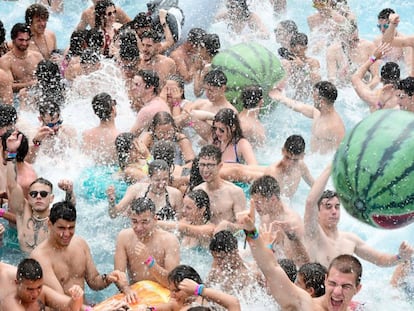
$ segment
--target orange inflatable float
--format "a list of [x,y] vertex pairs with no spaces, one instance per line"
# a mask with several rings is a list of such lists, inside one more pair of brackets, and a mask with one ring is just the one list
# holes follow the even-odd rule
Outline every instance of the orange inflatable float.
[[[141,281],[131,285],[131,289],[134,290],[139,298],[138,302],[134,304],[128,304],[130,311],[137,310],[139,305],[144,304],[150,306],[165,303],[169,301],[170,295],[170,291],[159,284],[155,282],[151,281]],[[95,311],[100,311],[105,310],[105,306],[106,307],[115,301],[122,301],[126,295],[121,293],[111,297],[107,299],[92,308]]]

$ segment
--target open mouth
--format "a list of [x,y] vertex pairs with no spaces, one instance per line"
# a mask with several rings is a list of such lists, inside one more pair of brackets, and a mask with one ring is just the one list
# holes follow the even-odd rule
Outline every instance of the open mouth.
[[380,227],[386,229],[395,229],[403,227],[413,222],[414,222],[414,212],[413,212],[401,215],[372,215],[372,220]]

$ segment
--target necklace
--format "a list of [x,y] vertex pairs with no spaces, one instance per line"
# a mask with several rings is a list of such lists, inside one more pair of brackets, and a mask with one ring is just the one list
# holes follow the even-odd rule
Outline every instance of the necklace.
[[38,222],[42,222],[48,219],[49,217],[50,216],[43,217],[45,218],[40,218],[34,215],[32,215],[33,220],[37,221]]
[[33,37],[33,42],[39,51],[42,55],[44,59],[48,59],[48,57],[46,57],[49,52],[49,49],[47,41],[44,34],[40,37],[42,37],[46,47],[46,56],[43,52],[39,46],[34,38]]
[[27,57],[27,53],[25,52],[23,56],[17,56],[14,51],[14,49],[12,49],[11,52],[15,58],[23,60],[24,59]]

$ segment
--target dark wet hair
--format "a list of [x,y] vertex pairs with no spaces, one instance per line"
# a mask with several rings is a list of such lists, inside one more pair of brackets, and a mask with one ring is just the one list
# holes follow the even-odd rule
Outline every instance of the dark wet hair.
[[99,53],[94,49],[90,48],[87,48],[86,50],[85,48],[80,56],[80,63],[83,64],[93,65],[99,63],[100,59]]
[[190,191],[187,195],[190,199],[194,201],[195,205],[200,209],[205,208],[205,211],[203,215],[204,219],[204,223],[208,222],[211,218],[210,202],[208,194],[203,190],[202,189],[198,189],[196,190]]
[[243,107],[246,109],[250,109],[255,108],[258,106],[259,101],[263,99],[263,88],[258,85],[252,85],[248,86],[245,86],[241,94],[241,98],[243,103]]
[[157,159],[148,164],[148,174],[150,177],[153,176],[154,173],[160,171],[165,171],[169,172],[170,168],[165,160]]
[[305,141],[302,136],[298,135],[290,135],[286,140],[284,145],[284,149],[288,152],[294,155],[300,155],[304,153],[305,149]]
[[131,211],[138,215],[148,211],[153,215],[155,215],[155,210],[156,208],[154,202],[149,198],[144,197],[140,197],[131,201],[130,205]]
[[4,127],[9,126],[16,124],[17,120],[17,112],[15,108],[11,105],[5,104],[0,104],[0,127]]
[[199,171],[199,164],[198,166],[199,161],[199,157],[195,157],[192,163],[192,165],[190,171],[190,176],[187,191],[191,191],[197,186],[204,182],[204,181]]
[[0,19],[0,44],[4,42],[6,38],[5,35],[6,37],[6,30],[5,30],[3,22]]
[[60,108],[59,104],[51,101],[45,101],[45,102],[39,105],[39,113],[42,117],[47,115],[51,116],[60,115]]
[[25,12],[25,22],[27,25],[31,25],[32,22],[34,17],[41,17],[39,18],[48,20],[49,16],[49,14],[48,10],[44,5],[35,3],[37,4],[33,4],[28,7]]
[[315,84],[314,87],[318,92],[318,95],[323,98],[327,100],[329,103],[333,104],[337,98],[338,94],[337,89],[334,84],[328,81],[320,81]]
[[57,220],[62,219],[66,221],[72,222],[76,221],[77,215],[75,205],[71,204],[73,203],[69,201],[64,201],[58,202],[54,204],[53,205],[50,211],[49,219],[52,224],[56,224]]
[[308,38],[306,34],[302,33],[294,33],[291,38],[290,41],[290,47],[292,48],[298,46],[296,45],[307,46],[308,44]]
[[[91,28],[88,32],[86,38],[87,45],[89,49],[93,50],[95,53],[99,53],[104,44],[104,37],[103,33],[96,28]],[[83,54],[82,52],[81,55]]]
[[165,81],[169,80],[177,82],[178,86],[182,91],[182,95],[181,98],[184,99],[185,99],[185,82],[182,76],[181,76],[177,74],[171,74],[166,77]]
[[14,40],[16,39],[19,33],[28,33],[29,37],[31,37],[32,36],[31,31],[27,24],[23,23],[17,23],[12,27],[11,32],[11,39]]
[[116,138],[115,143],[116,151],[117,149],[118,161],[119,165],[122,170],[125,169],[129,161],[130,153],[131,150],[133,145],[133,141],[135,137],[133,133],[128,132],[127,132],[119,134]]
[[[18,131],[18,135],[22,135],[22,140],[20,145],[16,151],[16,162],[20,162],[20,163],[24,162],[24,160],[29,150],[29,145],[27,137],[22,132]],[[3,150],[7,150],[7,138],[16,130],[13,129],[9,130],[1,136],[1,138]]]
[[104,92],[103,92],[94,96],[92,100],[92,107],[94,111],[94,113],[98,116],[100,120],[105,121],[109,120],[111,117],[112,112],[112,108],[115,104],[116,103],[108,93]]
[[35,73],[37,79],[39,84],[45,89],[52,87],[54,88],[58,88],[63,91],[64,88],[62,82],[62,76],[58,65],[52,61],[43,59],[37,65]]
[[314,288],[314,297],[319,297],[325,295],[325,277],[327,273],[327,268],[319,263],[305,263],[299,268],[298,272],[302,277],[306,288]]
[[232,252],[238,248],[238,242],[237,240],[231,232],[226,230],[222,230],[222,231],[217,232],[213,237],[210,243],[209,248],[211,252],[223,252],[228,253]]
[[268,175],[264,175],[254,181],[250,188],[250,195],[258,194],[264,196],[265,198],[269,198],[273,196],[273,195],[277,197],[278,198],[280,198],[280,187],[277,181],[273,176]]
[[212,128],[212,132],[213,144],[219,144],[215,129],[214,128],[216,122],[220,122],[230,129],[229,130],[231,137],[230,141],[234,144],[238,143],[240,139],[244,138],[243,132],[241,127],[239,118],[237,113],[233,109],[227,108],[221,108],[216,114],[213,121]]
[[278,259],[278,263],[283,270],[284,270],[286,274],[293,283],[295,282],[297,275],[297,269],[295,264],[293,260],[291,259],[283,258],[285,259]]
[[[229,9],[236,9],[236,8],[242,11],[241,13],[243,18],[245,19],[249,18],[251,13],[248,7],[246,0],[226,0],[226,7]],[[234,17],[239,17],[237,16],[236,16]]]
[[219,50],[221,46],[220,39],[220,38],[218,35],[213,33],[214,34],[207,34],[205,37],[205,47],[210,56],[213,57],[220,52],[219,51]]
[[198,155],[198,157],[199,159],[204,158],[210,158],[216,161],[216,163],[220,163],[222,158],[222,154],[221,149],[214,145],[206,145],[202,147]]
[[319,209],[323,199],[330,199],[334,197],[335,197],[339,198],[338,194],[334,191],[330,190],[325,190],[320,197],[317,202],[318,207],[318,211]]
[[394,14],[396,12],[392,9],[390,8],[386,8],[382,10],[381,10],[378,15],[378,19],[384,19],[388,20],[390,15],[390,14]]
[[137,40],[135,33],[131,31],[125,31],[120,34],[119,38],[120,44],[119,54],[122,60],[134,61],[139,59],[139,52]]
[[152,40],[157,43],[160,42],[161,42],[161,38],[157,32],[153,30],[148,30],[143,32],[140,38],[141,40],[145,38],[153,39]]
[[199,284],[203,283],[200,276],[195,269],[190,266],[186,265],[179,265],[173,269],[168,275],[168,282],[172,284],[177,288],[182,281],[187,278],[192,280]]
[[173,171],[174,167],[175,156],[175,144],[170,141],[160,140],[156,142],[155,143],[152,149],[152,155],[154,160],[163,160],[167,163],[170,168],[170,171]]
[[132,26],[133,24],[134,29],[139,28],[147,27],[151,27],[152,25],[152,20],[150,16],[148,16],[146,12],[141,12],[137,14],[132,21]]
[[42,184],[47,186],[50,187],[51,193],[53,190],[53,184],[48,180],[42,177],[40,177],[36,178],[29,186],[29,190],[34,184]]
[[43,271],[41,266],[39,262],[36,260],[32,258],[26,258],[21,261],[17,266],[16,279],[19,282],[23,282],[21,281],[26,280],[35,281],[43,278]]
[[412,96],[414,95],[414,77],[407,77],[407,78],[400,80],[398,84],[398,89],[402,90],[406,94],[411,97]]
[[88,30],[76,30],[72,32],[70,39],[69,51],[68,52],[69,58],[73,56],[79,56],[83,53],[82,52],[87,44]]
[[227,83],[227,78],[225,74],[222,70],[218,69],[213,69],[206,74],[203,81],[207,84],[212,86],[217,87],[225,86]]
[[104,27],[105,25],[106,9],[109,7],[115,7],[115,5],[112,1],[108,0],[101,0],[97,2],[95,6],[95,27],[98,28]]
[[293,20],[284,20],[280,22],[279,23],[277,26],[281,26],[287,33],[294,34],[298,32],[298,28],[296,24]]
[[187,36],[187,41],[194,47],[204,47],[205,45],[205,41],[207,33],[204,29],[200,28],[191,28]]
[[380,74],[381,78],[381,80],[385,86],[387,84],[391,84],[395,85],[400,79],[400,68],[398,64],[394,62],[386,62],[381,68]]
[[159,86],[159,76],[157,72],[156,71],[148,70],[139,70],[137,73],[137,75],[141,77],[143,80],[145,84],[145,88],[150,88],[152,85],[154,88],[154,94],[158,94]]
[[197,307],[192,307],[187,310],[188,311],[212,311],[212,309],[208,307],[202,306],[195,306]]
[[164,111],[160,111],[155,114],[149,127],[149,131],[151,132],[153,139],[157,136],[156,130],[157,126],[163,125],[167,125],[168,124],[172,126],[177,133],[178,129],[172,116],[169,112]]
[[329,277],[329,274],[332,268],[336,269],[342,273],[350,274],[354,274],[356,279],[355,284],[357,286],[360,284],[362,275],[362,266],[359,260],[355,257],[351,255],[345,254],[338,256],[332,260],[328,268],[327,276]]

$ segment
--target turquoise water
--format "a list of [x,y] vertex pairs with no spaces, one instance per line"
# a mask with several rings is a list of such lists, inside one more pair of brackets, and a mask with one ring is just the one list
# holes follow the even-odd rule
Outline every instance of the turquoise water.
[[[129,226],[128,221],[120,219],[111,220],[107,214],[107,203],[99,200],[91,201],[82,196],[90,189],[82,189],[81,182],[85,177],[83,170],[90,166],[91,161],[83,156],[79,150],[73,150],[56,159],[45,158],[35,166],[40,175],[52,180],[55,186],[60,178],[69,178],[74,180],[79,191],[77,233],[87,240],[98,268],[103,273],[112,270],[116,236],[120,229]],[[122,130],[129,130],[133,119],[123,87],[123,83],[109,63],[105,68],[95,80],[93,86],[78,89],[69,94],[68,104],[61,113],[66,123],[76,126],[79,134],[85,129],[93,126],[98,123],[90,106],[91,98],[100,91],[107,91],[114,95],[118,102],[117,126]],[[283,107],[277,107],[264,121],[268,129],[268,145],[257,153],[259,161],[263,164],[269,164],[280,158],[280,149],[286,137],[294,133],[303,135],[308,143],[311,121]],[[364,269],[362,284],[363,288],[355,299],[365,302],[368,310],[412,310],[408,305],[393,298],[399,294],[387,285],[394,268],[380,268],[363,261]],[[399,1],[384,1],[380,3],[374,0],[360,1],[349,1],[351,7],[358,18],[360,36],[367,39],[372,39],[378,34],[376,16],[379,11],[386,7],[392,7],[400,13],[402,21],[398,29],[407,34],[414,33],[414,22],[411,18],[414,11],[414,5],[411,0]],[[414,245],[414,226],[391,231],[374,229],[351,218],[343,211],[340,229],[355,232],[375,248],[382,251],[396,254],[401,240],[405,240]],[[58,48],[66,47],[71,32],[78,22],[81,11],[91,4],[87,0],[66,1],[65,13],[58,15],[51,14],[48,26],[58,34]],[[336,106],[345,121],[346,127],[350,129],[369,113],[366,105],[359,100],[351,88],[339,89],[339,99]],[[210,18],[220,1],[186,1],[180,1],[185,12],[186,25],[208,27]],[[0,1],[0,18],[5,24],[8,34],[14,22],[24,21],[24,10],[31,1]],[[310,0],[288,0],[287,18],[295,19],[302,31],[308,32],[306,17],[314,11],[310,4]],[[264,0],[253,0],[252,5],[263,18],[268,28],[272,30],[277,22],[266,4]],[[325,156],[307,155],[305,159],[313,175],[317,176],[323,168],[321,164],[329,161],[330,155]],[[114,1],[123,7],[132,18],[137,12],[145,9],[145,1]],[[298,193],[290,203],[293,208],[302,212],[308,189],[307,185],[301,184]],[[224,46],[235,41],[221,25],[214,25],[208,28],[219,33]],[[87,291],[88,300],[97,301],[116,292],[115,286],[98,293]],[[34,126],[37,126],[36,116],[31,113],[25,113],[21,116]],[[15,257],[2,252],[2,260],[16,263]],[[260,42],[270,49],[277,51],[272,37],[268,42]],[[200,257],[194,256],[197,268],[204,266]],[[55,190],[56,200],[63,198],[63,191]],[[267,304],[253,310],[269,310]],[[184,255],[184,261],[191,262],[191,255]],[[208,268],[200,272],[204,276]],[[390,303],[395,307],[389,308]]]

